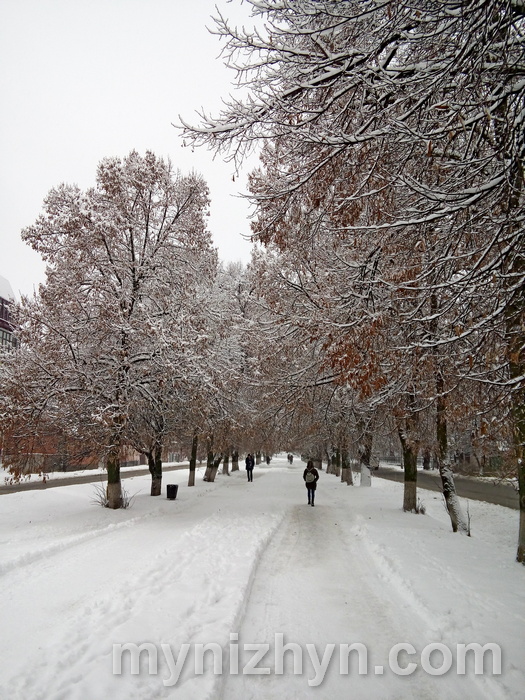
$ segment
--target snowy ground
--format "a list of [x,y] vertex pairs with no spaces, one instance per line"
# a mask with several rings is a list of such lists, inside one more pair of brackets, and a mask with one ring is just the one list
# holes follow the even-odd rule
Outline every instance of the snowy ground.
[[[321,474],[315,509],[307,506],[299,459],[290,468],[282,457],[269,465],[255,468],[253,483],[247,483],[244,470],[187,488],[187,470],[165,474],[165,483],[179,483],[177,500],[149,497],[149,476],[126,480],[126,487],[135,497],[131,510],[111,511],[92,505],[94,485],[86,484],[0,496],[1,592],[0,696],[1,700],[111,700],[280,698],[431,699],[522,698],[525,679],[523,664],[523,631],[525,619],[525,568],[514,563],[518,521],[516,511],[471,500],[472,539],[452,534],[438,493],[419,491],[428,515],[418,516],[401,512],[402,484],[374,478],[372,488],[346,487],[334,476]],[[486,650],[483,674],[474,674],[474,652],[467,652],[466,673],[459,675],[457,644],[497,644],[501,649],[501,675],[492,674],[494,654]],[[133,645],[144,644],[138,670],[132,666]],[[269,650],[257,665],[258,674],[249,671],[249,658],[264,651]],[[198,662],[204,657],[203,674]]]

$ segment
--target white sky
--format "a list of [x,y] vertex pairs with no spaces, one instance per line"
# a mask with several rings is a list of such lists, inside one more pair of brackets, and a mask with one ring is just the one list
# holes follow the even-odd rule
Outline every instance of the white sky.
[[[148,149],[171,160],[185,174],[194,168],[206,178],[212,195],[210,225],[221,259],[248,261],[252,245],[241,236],[249,234],[248,204],[236,196],[245,186],[246,176],[232,180],[234,166],[202,149],[182,148],[178,131],[172,125],[180,114],[188,121],[198,122],[195,112],[202,107],[217,115],[221,98],[233,91],[234,71],[225,68],[220,57],[221,39],[209,33],[216,4],[224,15],[240,25],[249,15],[249,8],[239,0],[32,0],[0,0],[0,193],[0,275],[8,279],[16,295],[30,292],[45,279],[43,261],[20,238],[20,230],[34,222],[41,211],[43,199],[51,188],[63,182],[75,183],[84,189],[94,184],[97,163],[106,156],[126,156],[133,148],[143,153]],[[245,173],[257,163],[255,156],[246,167]]]

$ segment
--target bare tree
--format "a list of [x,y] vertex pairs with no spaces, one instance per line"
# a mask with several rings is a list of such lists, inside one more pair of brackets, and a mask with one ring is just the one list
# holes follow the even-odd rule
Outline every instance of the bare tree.
[[157,391],[155,369],[166,357],[165,349],[172,341],[176,312],[192,292],[192,281],[202,275],[214,260],[205,223],[205,213],[208,205],[207,188],[203,180],[196,176],[183,177],[168,163],[148,152],[143,158],[133,151],[126,159],[104,159],[98,167],[96,186],[83,193],[77,186],[62,185],[50,192],[44,203],[44,212],[33,225],[24,230],[23,238],[48,261],[47,281],[34,301],[26,300],[21,313],[28,330],[21,329],[21,354],[32,351],[34,356],[53,358],[53,363],[40,364],[39,371],[47,377],[46,396],[40,398],[47,406],[52,399],[60,406],[64,394],[71,398],[67,401],[85,409],[77,415],[89,415],[104,451],[108,476],[107,496],[109,508],[119,508],[122,503],[120,479],[120,454],[135,401]]
[[[217,33],[226,39],[225,56],[249,90],[245,100],[231,100],[216,119],[203,114],[201,126],[183,126],[187,140],[205,144],[238,160],[261,139],[270,143],[281,163],[262,191],[253,190],[256,203],[273,206],[272,218],[266,218],[258,234],[262,241],[269,225],[286,219],[286,212],[305,204],[304,192],[317,175],[344,161],[344,175],[354,169],[341,199],[334,198],[331,214],[339,216],[333,234],[354,239],[357,231],[375,241],[381,251],[384,236],[399,241],[408,236],[419,239],[426,255],[421,269],[398,287],[408,294],[416,290],[420,299],[439,298],[440,332],[411,338],[412,348],[451,347],[474,338],[502,332],[506,350],[500,362],[486,364],[483,381],[502,382],[499,367],[505,366],[504,382],[510,395],[521,497],[518,561],[525,557],[525,485],[523,447],[525,442],[523,321],[524,307],[524,257],[522,229],[524,132],[522,126],[525,91],[522,37],[525,21],[522,4],[510,0],[479,0],[451,8],[445,1],[419,7],[406,2],[347,2],[298,0],[292,4],[264,0],[251,3],[256,16],[264,17],[264,31],[232,29],[221,16],[217,21]],[[431,308],[416,302],[403,318],[420,329],[433,320]],[[436,399],[444,398],[440,369],[436,368]],[[276,229],[280,236],[280,244],[289,237],[285,226]],[[489,285],[493,294],[485,298],[479,314],[479,300]],[[337,193],[344,176],[335,180],[331,193]],[[381,203],[396,202],[393,210]],[[440,422],[440,441],[446,435]],[[358,202],[363,216],[353,210]],[[445,418],[443,403],[437,413]],[[392,284],[387,274],[382,282]]]

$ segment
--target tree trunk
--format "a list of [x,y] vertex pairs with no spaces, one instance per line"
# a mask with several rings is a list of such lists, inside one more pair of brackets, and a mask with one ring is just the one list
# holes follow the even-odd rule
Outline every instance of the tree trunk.
[[146,452],[145,453],[147,458],[148,468],[153,478],[154,468],[154,458],[153,451],[148,451]]
[[118,509],[122,507],[123,503],[121,483],[120,472],[120,439],[110,450],[107,456],[106,465],[108,480],[106,493],[107,497],[107,507],[113,509]]
[[370,462],[372,449],[373,437],[372,430],[368,427],[363,430],[362,442],[359,449],[361,478],[360,486],[371,487],[371,479]]
[[161,495],[162,479],[162,461],[161,457],[162,449],[160,445],[156,445],[153,452],[147,452],[149,470],[152,477],[150,496],[157,496]]
[[224,455],[222,473],[229,476],[229,451],[226,451]]
[[237,450],[232,451],[232,466],[231,471],[238,471],[239,469],[239,454]]
[[398,434],[400,439],[402,450],[404,474],[404,491],[403,510],[406,512],[418,512],[417,505],[417,458],[419,449],[418,430],[418,416],[415,397],[414,393],[409,391],[406,398],[405,417],[398,420]]
[[456,492],[452,470],[448,454],[448,438],[446,412],[446,403],[443,393],[443,383],[440,372],[438,371],[437,387],[438,391],[436,424],[438,451],[438,467],[442,483],[443,493],[448,514],[450,518],[453,532],[459,532],[462,534],[469,534],[469,527],[464,515]]
[[[219,454],[218,457],[213,458],[212,454],[212,460],[209,475],[207,481],[214,482],[220,463],[222,459],[222,454]],[[208,468],[207,471],[208,473]]]
[[[435,346],[434,351],[436,359],[435,377],[437,398],[436,403],[436,422],[437,464],[441,479],[446,508],[450,518],[453,532],[459,532],[467,535],[469,528],[461,508],[455,487],[453,475],[448,453],[448,434],[445,391],[445,386],[442,372],[439,362],[439,349]],[[437,317],[438,309],[438,300],[436,294],[431,294],[430,304],[433,317]],[[433,334],[437,333],[434,327]]]
[[188,486],[195,486],[195,475],[197,458],[198,442],[198,434],[196,430],[193,435],[192,441],[190,461],[189,466],[189,473]]
[[[507,345],[508,368],[510,379],[517,383],[511,399],[511,413],[513,421],[513,436],[516,455],[520,512],[517,553],[516,560],[525,565],[525,389],[523,378],[525,370],[525,288],[523,281],[525,270],[525,256],[521,244],[510,257],[506,271],[508,279],[512,285],[514,280],[521,280],[521,283],[512,294],[505,308],[505,337]],[[524,225],[517,223],[523,208],[523,196],[525,181],[522,154],[513,158],[512,167],[508,172],[513,174],[509,179],[509,186],[503,205],[510,214],[509,220],[511,229],[522,237],[523,233],[518,227]],[[502,147],[506,138],[500,126],[505,124],[506,101],[501,103],[497,111],[499,118],[495,123],[500,127],[496,132],[496,136]],[[506,155],[510,160],[510,155],[507,151]]]
[[203,478],[204,481],[209,481],[212,475],[213,467],[213,456],[214,458],[213,449],[213,436],[208,436],[207,441],[207,458],[206,469],[205,474]]
[[425,447],[424,451],[423,452],[423,470],[430,470],[431,466],[431,452],[429,447]]
[[407,435],[401,426],[398,431],[402,449],[404,470],[404,491],[403,510],[407,512],[417,512],[417,457],[418,449],[417,442],[413,442]]
[[520,515],[518,540],[517,557],[517,561],[525,565],[525,452],[524,448],[525,432],[522,424],[522,441],[519,449],[521,453],[521,457],[518,462],[518,479],[519,493]]
[[340,476],[341,464],[341,453],[339,445],[336,449],[335,458],[334,472],[333,473],[338,477]]
[[325,453],[327,460],[327,462],[326,473],[329,474],[331,473],[331,459],[330,454],[327,448],[325,449]]
[[343,445],[342,454],[341,467],[341,471],[342,475],[341,480],[348,485],[354,485],[351,464],[349,459],[349,455],[347,447]]
[[[516,457],[520,508],[518,541],[517,554],[516,558],[518,562],[525,564],[525,390],[522,380],[512,398],[513,437]],[[511,379],[517,381],[525,375],[525,335],[523,331],[525,327],[525,304],[524,293],[523,289],[518,291],[512,303],[507,310],[506,332],[508,345],[509,373]],[[525,267],[525,263],[521,260],[522,272]],[[519,260],[513,267],[517,268]]]
[[258,465],[261,463],[261,454],[260,452],[256,452],[255,460],[255,464]]

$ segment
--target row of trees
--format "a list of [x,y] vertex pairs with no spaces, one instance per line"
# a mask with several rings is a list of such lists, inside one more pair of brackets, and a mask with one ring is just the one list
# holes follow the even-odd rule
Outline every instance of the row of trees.
[[82,192],[76,186],[61,185],[50,192],[44,203],[44,212],[32,226],[23,231],[23,237],[47,262],[47,281],[33,298],[24,298],[17,311],[18,350],[5,354],[1,362],[3,449],[15,470],[22,470],[26,456],[44,451],[47,444],[60,445],[78,458],[95,454],[104,457],[108,475],[107,502],[110,508],[121,507],[120,459],[125,445],[147,455],[152,478],[152,496],[161,492],[163,446],[177,434],[179,440],[216,436],[223,451],[238,418],[235,380],[222,390],[221,376],[235,376],[229,364],[238,363],[241,350],[238,334],[229,332],[236,309],[228,287],[238,270],[227,276],[219,264],[206,223],[209,200],[206,182],[198,175],[185,176],[150,152],[143,157],[133,151],[126,159],[103,159],[98,168],[95,188]]
[[[462,422],[476,439],[513,442],[520,490],[519,562],[525,560],[524,238],[523,234],[525,71],[523,3],[512,0],[434,0],[424,3],[337,0],[251,1],[254,17],[264,20],[252,30],[233,28],[220,16],[215,31],[225,39],[225,58],[247,90],[246,100],[230,100],[216,119],[203,114],[199,126],[181,122],[187,142],[202,144],[240,160],[256,144],[262,144],[262,165],[251,177],[251,193],[256,206],[253,234],[266,248],[253,263],[265,286],[260,290],[266,324],[273,318],[284,356],[299,344],[304,350],[300,368],[286,367],[284,384],[309,385],[308,401],[321,426],[333,409],[343,418],[335,431],[346,440],[350,429],[358,433],[365,464],[376,424],[391,421],[402,444],[406,476],[405,508],[414,509],[416,455],[421,444],[435,450],[454,531],[466,531],[467,524],[456,499],[449,456],[450,422]],[[338,425],[330,419],[328,433]]]
[[[247,270],[238,264],[224,267],[217,260],[204,224],[207,205],[206,188],[200,177],[185,178],[149,152],[144,158],[133,152],[126,159],[102,161],[94,190],[83,193],[64,185],[49,193],[43,215],[23,234],[48,260],[47,282],[33,299],[23,299],[18,311],[18,349],[5,355],[1,365],[4,448],[14,469],[21,469],[27,456],[41,451],[47,440],[77,452],[79,457],[95,454],[105,457],[108,476],[107,505],[115,509],[124,504],[120,482],[120,461],[124,445],[146,454],[152,476],[152,496],[161,492],[163,450],[177,440],[190,458],[190,485],[194,485],[198,445],[207,458],[206,479],[213,480],[222,460],[224,471],[237,468],[239,451],[254,448],[268,454],[287,444],[320,461],[324,457],[346,484],[353,484],[350,456],[359,458],[362,484],[368,483],[373,440],[398,434],[405,468],[404,510],[417,511],[416,464],[419,445],[435,453],[440,446],[429,425],[439,419],[428,362],[392,347],[393,320],[341,324],[353,342],[333,349],[340,313],[351,319],[356,307],[355,293],[344,287],[353,307],[350,316],[328,266],[331,236],[312,239],[308,256],[299,245],[287,248],[270,243],[255,252]],[[467,430],[485,404],[486,391],[478,401],[471,392],[455,412],[446,412],[456,430]],[[459,529],[461,514],[456,498],[450,497],[453,528]],[[494,436],[494,428],[484,431],[485,441]],[[407,398],[407,376],[414,392]]]
[[515,2],[433,0],[423,5],[325,0],[258,0],[251,5],[264,22],[259,32],[232,29],[219,17],[216,31],[226,39],[225,57],[249,89],[244,102],[232,101],[216,120],[204,116],[201,126],[184,126],[185,139],[240,157],[261,141],[261,166],[250,175],[250,190],[256,209],[252,232],[259,243],[248,269],[220,266],[205,224],[209,194],[202,178],[182,175],[152,154],[102,161],[93,190],[62,186],[49,193],[42,217],[22,235],[48,262],[48,281],[34,300],[24,300],[20,310],[20,349],[3,362],[2,416],[13,446],[26,454],[46,434],[62,433],[106,455],[109,506],[121,506],[119,458],[123,444],[148,454],[153,479],[152,494],[160,493],[162,446],[175,435],[190,450],[193,482],[197,443],[206,444],[210,479],[221,460],[246,448],[272,453],[279,447],[300,449],[318,458],[340,456],[346,482],[350,484],[349,454],[357,456],[365,484],[375,439],[395,435],[402,449],[405,474],[404,510],[417,510],[417,454],[436,455],[453,530],[466,533],[468,526],[455,494],[450,458],[450,429],[469,433],[481,453],[513,444],[520,489],[519,561],[525,558],[525,513],[523,349],[524,306],[523,167],[524,60],[522,4]]

